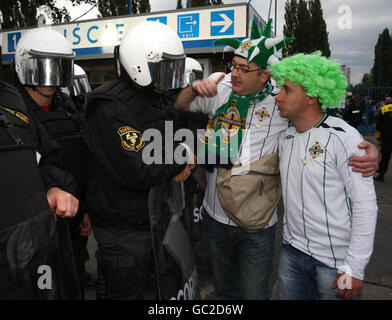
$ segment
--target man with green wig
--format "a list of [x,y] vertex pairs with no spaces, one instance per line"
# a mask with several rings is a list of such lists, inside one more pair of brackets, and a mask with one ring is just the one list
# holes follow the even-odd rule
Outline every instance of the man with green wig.
[[356,146],[364,140],[358,131],[343,120],[329,115],[325,112],[326,108],[339,106],[339,102],[344,96],[347,82],[337,62],[322,56],[320,51],[312,54],[299,54],[284,59],[279,63],[271,67],[269,71],[282,89],[276,97],[281,117],[289,119],[293,125],[280,135],[279,142],[280,172],[281,176],[283,200],[285,209],[283,221],[284,226],[278,273],[278,299],[317,299],[360,299],[365,269],[372,253],[377,216],[377,202],[372,177],[363,178],[360,173],[352,172],[348,164],[350,157],[366,154]]
[[[288,120],[280,117],[274,97],[278,94],[279,89],[267,71],[266,67],[280,61],[275,55],[290,39],[279,39],[271,38],[271,19],[263,31],[253,22],[250,37],[240,41],[236,39],[217,39],[214,45],[226,45],[224,51],[232,51],[234,54],[231,65],[231,73],[198,81],[181,91],[175,104],[176,108],[182,111],[201,112],[209,114],[210,120],[206,133],[202,140],[206,148],[205,160],[198,153],[198,163],[207,164],[207,183],[203,205],[203,235],[215,278],[217,299],[269,299],[269,280],[272,268],[275,231],[277,219],[276,204],[272,209],[271,214],[264,225],[250,232],[238,225],[228,213],[231,208],[230,197],[225,205],[220,199],[216,187],[221,169],[230,169],[234,165],[246,166],[265,157],[277,154],[279,134],[288,127]],[[357,169],[367,174],[373,174],[377,165],[377,152],[373,145],[370,155],[356,162]],[[276,161],[275,168],[279,167]]]

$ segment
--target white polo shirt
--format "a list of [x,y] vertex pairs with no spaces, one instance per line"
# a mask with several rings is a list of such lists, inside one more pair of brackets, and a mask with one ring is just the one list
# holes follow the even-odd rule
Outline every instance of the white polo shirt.
[[282,191],[285,210],[283,221],[284,228],[283,232],[284,242],[311,256],[330,267],[337,268],[343,265],[350,268],[343,268],[353,276],[359,279],[363,279],[364,271],[372,253],[377,215],[377,202],[372,177],[363,178],[360,173],[353,172],[347,163],[351,156],[365,154],[357,146],[363,140],[358,131],[339,118],[328,116],[324,116],[323,120],[316,126],[305,132],[299,134],[293,126],[289,128],[279,137],[280,170],[282,185]]

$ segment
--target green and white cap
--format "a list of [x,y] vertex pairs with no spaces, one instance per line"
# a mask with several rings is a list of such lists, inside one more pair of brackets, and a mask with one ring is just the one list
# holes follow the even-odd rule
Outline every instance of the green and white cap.
[[215,40],[213,45],[226,45],[223,52],[227,52],[229,51],[248,60],[248,63],[254,62],[261,67],[264,68],[280,61],[277,55],[278,51],[286,44],[292,41],[295,37],[281,38],[271,38],[271,33],[272,19],[269,20],[264,30],[259,29],[255,21],[252,21],[252,25],[250,38],[246,38],[242,42],[235,38],[224,38]]

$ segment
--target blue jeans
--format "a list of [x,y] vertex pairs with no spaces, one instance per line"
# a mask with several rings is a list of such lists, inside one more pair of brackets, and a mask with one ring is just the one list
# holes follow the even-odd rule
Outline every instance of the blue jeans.
[[[278,274],[278,300],[343,300],[335,296],[339,288],[333,289],[331,288],[335,280],[338,270],[334,268],[329,267],[306,254],[287,244],[282,244],[280,252],[280,256]],[[352,300],[360,300],[362,295],[358,295]]]
[[275,229],[275,225],[266,229],[253,233],[246,232],[239,227],[234,227],[220,223],[211,218],[208,213],[205,213],[203,223],[203,235],[208,254],[210,259],[215,279],[217,299],[268,299],[269,295],[269,281],[272,268]]

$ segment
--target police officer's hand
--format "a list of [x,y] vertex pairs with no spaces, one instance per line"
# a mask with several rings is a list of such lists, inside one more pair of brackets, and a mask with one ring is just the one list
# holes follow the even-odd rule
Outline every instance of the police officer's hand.
[[63,218],[67,218],[74,217],[77,212],[79,203],[78,199],[69,193],[62,190],[57,187],[52,187],[54,188],[49,189],[47,193],[47,199],[51,209],[53,210],[56,215]]
[[85,213],[83,217],[83,221],[80,225],[79,227],[81,231],[80,234],[80,236],[86,237],[90,235],[92,230],[92,226],[91,222],[87,213]]
[[367,141],[362,141],[358,146],[359,149],[365,149],[367,155],[361,156],[354,156],[349,159],[349,165],[353,167],[352,171],[362,173],[362,177],[368,177],[374,175],[378,169],[379,150],[375,145]]
[[215,79],[206,78],[196,83],[192,86],[192,89],[195,94],[199,96],[206,97],[212,97],[216,95],[217,93],[217,85],[225,76],[224,72],[222,75],[215,80]]
[[185,168],[176,176],[172,179],[172,181],[177,182],[181,182],[186,181],[189,177],[191,173],[191,170],[196,166],[193,164],[187,164]]

